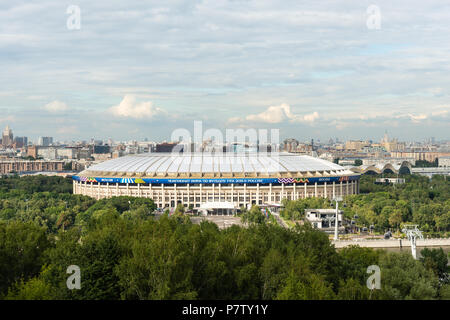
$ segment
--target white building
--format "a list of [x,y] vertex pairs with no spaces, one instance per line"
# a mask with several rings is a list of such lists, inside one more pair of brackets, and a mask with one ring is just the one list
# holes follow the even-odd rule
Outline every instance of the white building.
[[71,148],[51,147],[37,147],[37,156],[42,158],[46,160],[54,160],[71,159],[75,159],[77,153],[75,148]]
[[446,156],[444,157],[439,157],[438,160],[438,166],[441,167],[450,167],[450,156]]
[[[333,233],[335,229],[336,211],[335,209],[305,209],[305,216],[308,221],[314,226],[312,227],[319,229],[328,233]],[[343,211],[338,209],[338,231],[342,234],[345,230],[343,223]]]

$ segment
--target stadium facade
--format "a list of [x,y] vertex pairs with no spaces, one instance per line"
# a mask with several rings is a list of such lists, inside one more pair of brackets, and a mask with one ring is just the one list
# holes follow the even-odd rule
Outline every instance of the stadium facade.
[[326,197],[331,198],[358,193],[360,174],[328,161],[304,155],[298,155],[287,153],[249,153],[245,154],[233,153],[150,153],[145,154],[122,157],[91,166],[73,178],[74,193],[90,196],[98,199],[123,195],[152,198],[159,208],[172,208],[181,202],[187,207],[199,208],[204,203],[224,203],[231,204],[236,208],[253,204],[264,205],[279,205],[284,198],[294,200],[309,197]]

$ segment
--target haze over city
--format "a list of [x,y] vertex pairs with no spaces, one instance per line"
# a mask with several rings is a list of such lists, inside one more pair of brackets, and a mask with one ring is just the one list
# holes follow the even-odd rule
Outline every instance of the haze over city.
[[449,138],[449,19],[450,5],[443,1],[380,1],[376,3],[381,18],[379,28],[368,28],[370,2],[328,1],[284,1],[280,3],[265,1],[170,1],[153,5],[140,1],[77,2],[81,20],[78,30],[68,28],[68,3],[51,1],[7,1],[0,3],[0,113],[0,127],[11,126],[16,132],[35,140],[40,136],[51,136],[58,140],[91,138],[124,140],[149,138],[154,141],[168,140],[172,131],[177,128],[191,129],[194,120],[203,120],[205,128],[280,128],[280,138],[317,139],[381,139],[385,131],[403,141],[421,140],[428,136],[441,140]]

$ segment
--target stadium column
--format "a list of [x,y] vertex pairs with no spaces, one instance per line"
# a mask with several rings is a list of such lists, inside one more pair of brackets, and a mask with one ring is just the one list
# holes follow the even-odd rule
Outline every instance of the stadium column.
[[98,183],[97,188],[97,199],[100,199],[100,186]]
[[258,182],[257,184],[257,190],[256,201],[257,205],[259,205],[260,197],[260,186]]
[[343,195],[343,183],[344,182],[340,181],[340,194],[341,198]]
[[284,192],[285,194],[284,189],[284,185],[286,184],[282,183],[282,189],[280,199],[280,203],[281,201],[284,197]]
[[197,206],[197,194],[194,188],[193,195],[193,205],[195,209]]
[[246,183],[244,183],[244,204],[246,207],[247,203],[247,192]]
[[218,190],[219,188],[218,195],[218,200],[220,203],[221,199],[221,185],[219,182],[218,188],[219,186]]
[[141,192],[140,183],[137,184],[138,190],[138,194],[140,198],[142,196]]
[[[234,203],[234,183],[232,183],[231,186],[231,202]],[[237,201],[239,204],[239,195],[237,195]]]
[[346,184],[346,195],[350,194],[349,193],[349,182],[347,179]]
[[93,183],[91,180],[90,185],[90,196],[93,196],[91,197],[95,196],[93,194]]
[[116,195],[114,196],[119,196],[119,183],[116,183]]
[[307,198],[307,184],[305,181],[304,186],[304,198]]
[[333,181],[333,198],[337,197],[336,196],[335,187],[335,181]]
[[294,183],[293,186],[293,193],[292,200],[297,200],[296,185],[296,183]]
[[212,187],[212,202],[215,202],[215,185],[213,182]]
[[318,195],[317,190],[317,182],[315,182],[315,197],[319,196]]
[[324,198],[327,198],[327,182],[324,182]]
[[174,182],[173,187],[174,194],[175,208],[176,208],[178,204],[178,199],[177,186],[176,188],[177,184],[175,183]]
[[[153,194],[152,184],[150,182],[149,184],[150,198],[153,200],[155,200]],[[155,202],[156,204],[156,201]]]
[[187,201],[188,199],[187,203],[188,209],[191,204],[190,200],[191,200],[190,188],[190,184],[188,182],[187,187]]
[[200,203],[202,203],[203,199],[202,184],[201,182],[199,186],[200,186]]
[[161,200],[162,208],[165,208],[165,196],[164,185],[165,184],[161,183]]
[[127,191],[127,195],[130,196],[130,192],[129,183],[127,183],[126,186]]
[[272,203],[273,203],[272,187],[272,183],[270,183],[269,188],[269,202]]

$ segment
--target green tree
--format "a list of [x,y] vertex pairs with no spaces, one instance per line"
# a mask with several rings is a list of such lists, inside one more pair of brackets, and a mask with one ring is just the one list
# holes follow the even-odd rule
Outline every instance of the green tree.
[[379,264],[381,271],[381,288],[380,293],[382,299],[394,300],[405,299],[433,299],[437,297],[438,279],[431,270],[427,270],[420,261],[414,260],[410,253],[395,253],[383,254],[380,258]]
[[254,224],[259,224],[264,223],[266,218],[265,217],[261,211],[261,210],[258,205],[253,205],[251,209],[249,211],[245,210],[242,214],[241,216],[241,220],[245,223]]
[[18,283],[10,288],[10,290],[4,300],[52,300],[56,298],[53,287],[42,279],[38,277],[34,277],[25,282],[21,279]]
[[184,205],[181,203],[179,203],[179,205],[178,203],[174,212],[174,215],[180,216],[184,215],[185,211]]
[[443,281],[448,281],[448,274],[449,270],[448,263],[448,259],[442,248],[436,249],[431,249],[425,248],[420,251],[421,256],[420,260],[424,265],[426,269],[431,270]]
[[277,299],[282,300],[328,300],[335,299],[335,295],[331,287],[323,278],[316,274],[312,273],[303,274],[300,276],[293,272],[291,272],[286,280],[286,284],[281,290],[281,292],[277,295]]
[[22,279],[26,281],[39,273],[44,260],[43,254],[46,249],[51,247],[52,243],[46,236],[45,229],[30,223],[12,222],[7,223],[0,223],[0,296],[6,294],[9,286]]
[[362,284],[358,280],[351,278],[344,280],[340,280],[339,292],[336,297],[339,300],[367,300],[371,298],[370,291],[366,285]]

